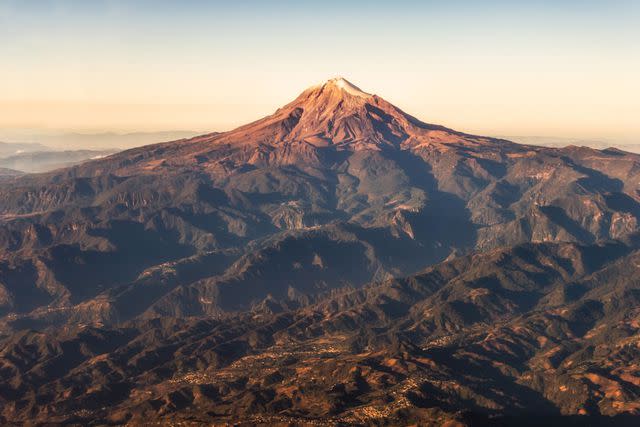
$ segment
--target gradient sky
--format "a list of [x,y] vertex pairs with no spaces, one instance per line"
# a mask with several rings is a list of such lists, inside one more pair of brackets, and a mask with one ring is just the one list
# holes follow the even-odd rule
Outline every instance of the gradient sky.
[[307,87],[340,74],[368,92],[376,93],[423,120],[469,132],[492,135],[542,135],[640,142],[640,2],[632,0],[572,1],[307,1],[61,1],[0,0],[0,128],[41,128],[71,131],[150,131],[179,129],[203,131],[225,130],[271,113]]

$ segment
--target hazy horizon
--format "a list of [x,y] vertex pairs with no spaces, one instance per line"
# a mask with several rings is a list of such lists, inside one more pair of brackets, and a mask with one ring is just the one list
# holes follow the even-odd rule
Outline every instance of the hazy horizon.
[[163,132],[179,129],[197,133],[228,130],[267,115],[296,97],[304,88],[340,74],[365,90],[379,95],[421,119],[470,133],[486,135],[541,135],[545,137],[606,140],[629,144],[640,140],[640,82],[640,59],[635,52],[640,36],[638,6],[631,1],[537,2],[533,5],[502,1],[483,2],[457,1],[448,3],[403,1],[397,4],[350,2],[347,6],[339,3],[251,2],[230,5],[220,2],[191,1],[187,9],[174,2],[72,1],[26,2],[8,1],[0,2],[0,53],[11,60],[0,69],[0,137],[20,128],[44,132],[98,133]]
[[[22,129],[16,132],[8,132],[4,129],[0,129],[0,143],[30,144],[41,145],[46,148],[56,150],[76,150],[80,149],[99,150],[106,150],[111,149],[122,150],[156,143],[181,139],[201,135],[212,131],[199,131],[177,130],[138,132],[123,132],[107,131],[91,133],[56,130],[50,130]],[[492,134],[487,136],[504,139],[523,144],[536,145],[552,147],[563,147],[571,145],[584,146],[600,149],[613,147],[640,154],[640,142],[622,139],[557,137],[552,135],[514,135]]]

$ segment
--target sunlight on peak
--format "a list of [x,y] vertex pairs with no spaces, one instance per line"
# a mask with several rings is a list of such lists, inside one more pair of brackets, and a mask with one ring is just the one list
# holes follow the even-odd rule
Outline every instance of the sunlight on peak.
[[334,85],[339,88],[352,95],[362,97],[367,97],[371,96],[371,95],[363,91],[359,88],[347,80],[342,77],[337,77],[328,80],[325,84],[328,85]]

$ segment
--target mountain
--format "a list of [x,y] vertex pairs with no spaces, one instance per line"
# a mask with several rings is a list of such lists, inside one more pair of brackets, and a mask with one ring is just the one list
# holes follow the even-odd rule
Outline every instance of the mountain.
[[22,172],[15,170],[14,170],[7,168],[0,168],[0,176],[17,176],[22,174]]
[[336,423],[366,423],[378,418],[467,421],[462,409],[482,416],[634,413],[637,393],[635,331],[635,255],[640,209],[640,156],[615,149],[596,150],[584,147],[548,148],[471,135],[424,122],[339,77],[310,88],[271,115],[237,129],[136,148],[53,172],[22,176],[0,184],[0,325],[6,350],[0,356],[2,414],[13,423],[32,418],[83,423],[94,418],[102,422],[195,421],[297,422],[307,418]]
[[6,168],[1,168],[0,166],[0,181],[5,180],[10,180],[18,176],[23,175],[23,172],[17,170]]
[[198,134],[198,132],[177,130],[173,131],[139,132],[122,133],[112,132],[65,132],[34,128],[36,129],[0,129],[0,139],[26,144],[32,141],[37,141],[41,143],[40,148],[32,151],[41,151],[45,149],[68,150],[79,150],[83,149],[102,150],[115,147],[130,148],[160,141],[167,141],[190,137]]
[[[269,296],[304,305],[323,293],[345,285],[358,286],[369,281],[408,275],[451,256],[529,241],[568,241],[586,243],[621,236],[638,228],[639,156],[615,150],[598,150],[576,147],[557,149],[519,145],[508,141],[469,135],[422,122],[375,95],[368,94],[341,78],[310,88],[270,116],[234,130],[132,149],[53,173],[27,176],[0,188],[1,207],[0,241],[6,249],[0,271],[5,296],[0,303],[2,313],[27,324],[56,323],[65,317],[87,321],[116,322],[134,315],[215,315],[246,310]],[[169,266],[220,251],[235,254],[226,273],[228,258],[218,266],[203,262],[194,278],[168,280],[168,284],[154,287],[153,296],[129,309],[129,293],[145,293],[148,274],[175,275]],[[21,294],[39,296],[22,299]]]
[[0,158],[8,157],[8,156],[31,152],[46,150],[48,148],[44,145],[33,143],[18,143],[0,142]]
[[592,139],[569,138],[540,136],[504,136],[504,138],[523,144],[531,144],[559,148],[571,145],[576,145],[599,149],[617,149],[634,153],[640,153],[640,144],[635,143],[635,141],[604,140]]
[[[14,143],[0,142],[0,169],[13,170],[19,173],[32,173],[45,172],[67,167],[92,159],[96,159],[101,157],[105,157],[118,151],[117,149],[89,150],[84,149],[80,150],[57,150],[41,144],[33,143]],[[1,176],[6,176],[9,174],[5,173]]]
[[109,156],[119,150],[73,150],[57,151],[49,150],[47,151],[35,151],[11,155],[0,159],[0,167],[9,168],[29,173],[45,172],[71,166],[89,160]]

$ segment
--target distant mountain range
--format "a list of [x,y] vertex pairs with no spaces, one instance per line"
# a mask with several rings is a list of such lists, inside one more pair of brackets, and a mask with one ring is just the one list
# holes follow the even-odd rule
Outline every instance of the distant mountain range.
[[113,132],[97,132],[92,133],[51,131],[36,129],[21,129],[15,130],[5,129],[0,131],[0,140],[26,144],[37,142],[48,148],[60,150],[77,150],[84,149],[97,150],[130,148],[156,142],[174,140],[195,136],[199,132],[191,131],[172,131],[138,132],[121,133]]
[[101,158],[117,152],[119,150],[76,150],[54,151],[40,151],[24,152],[5,157],[0,159],[0,167],[12,169],[27,173],[32,173],[45,172],[71,166],[83,162],[87,160]]
[[18,155],[25,153],[33,152],[50,150],[51,149],[41,144],[31,143],[16,143],[0,142],[0,158],[11,156]]
[[560,148],[572,145],[575,146],[581,146],[598,149],[616,148],[625,151],[636,153],[640,153],[640,143],[624,142],[620,142],[605,140],[589,139],[536,136],[502,136],[500,137],[524,144],[529,144],[545,146],[549,147]]
[[615,416],[616,423],[636,422],[640,407],[640,289],[638,281],[640,238],[640,155],[613,149],[579,147],[549,148],[472,135],[422,121],[339,77],[308,89],[269,116],[231,131],[139,147],[48,173],[22,176],[0,182],[0,408],[3,423],[129,424],[210,423],[358,425],[527,423],[532,420],[567,423],[575,416]]
[[[172,140],[195,135],[195,132],[179,131],[153,132],[141,132],[120,134],[107,132],[103,133],[41,133],[23,130],[22,132],[8,132],[14,139],[22,142],[0,142],[0,167],[17,170],[26,173],[36,173],[49,171],[78,164],[84,161],[107,156],[128,147],[133,147],[164,140]],[[32,143],[33,139],[40,143]]]

